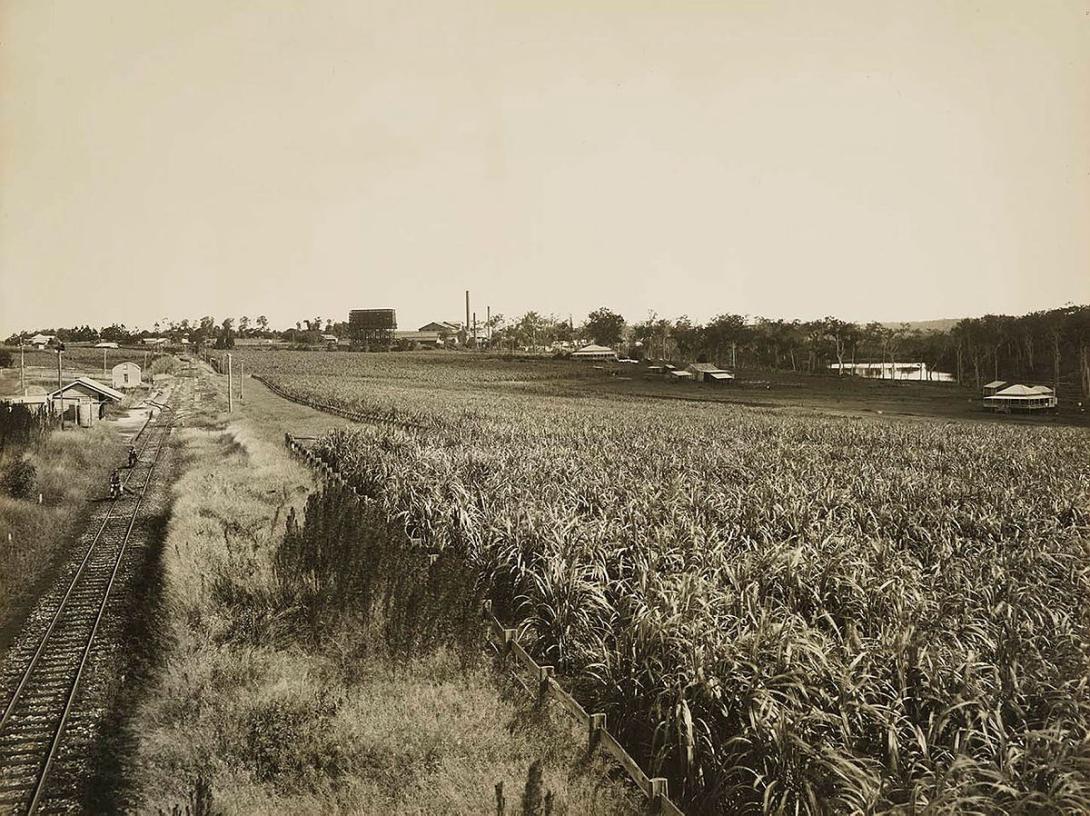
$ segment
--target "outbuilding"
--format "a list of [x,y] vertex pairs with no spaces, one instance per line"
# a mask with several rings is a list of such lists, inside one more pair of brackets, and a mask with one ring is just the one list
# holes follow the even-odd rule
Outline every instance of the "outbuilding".
[[116,365],[112,368],[112,385],[114,389],[123,389],[139,387],[142,383],[141,368],[135,363],[129,362],[123,362]]
[[580,360],[611,361],[615,361],[618,356],[615,350],[599,345],[589,344],[582,347],[578,350],[572,353],[572,359]]
[[63,414],[71,410],[79,420],[81,425],[89,425],[93,420],[102,418],[109,403],[119,403],[125,398],[121,392],[87,377],[80,377],[50,394],[50,402],[54,412]]
[[733,374],[727,371],[721,369],[716,365],[709,363],[693,363],[688,366],[686,370],[691,373],[695,381],[717,384],[722,384],[733,380]]
[[1006,381],[995,380],[983,386],[982,392],[984,397],[993,396],[1007,385]]

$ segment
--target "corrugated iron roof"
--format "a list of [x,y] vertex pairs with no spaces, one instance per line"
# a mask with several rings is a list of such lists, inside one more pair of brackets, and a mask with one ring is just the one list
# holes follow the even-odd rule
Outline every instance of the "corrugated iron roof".
[[[1022,384],[1014,384],[996,393],[994,398],[1029,397],[1041,397],[1042,393]],[[984,399],[991,399],[992,397],[988,397]]]
[[998,388],[1002,386],[1006,385],[1006,381],[995,380],[983,386],[985,388]]
[[81,385],[100,394],[116,401],[122,401],[124,398],[124,394],[112,388],[87,377],[78,377],[77,379],[50,394],[51,397],[62,396],[65,391],[77,385]]

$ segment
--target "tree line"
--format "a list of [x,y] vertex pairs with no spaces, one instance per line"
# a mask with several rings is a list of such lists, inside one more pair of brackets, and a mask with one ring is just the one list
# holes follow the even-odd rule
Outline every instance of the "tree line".
[[709,362],[725,367],[765,368],[810,373],[827,372],[833,363],[845,364],[862,363],[925,363],[930,370],[950,372],[959,382],[980,388],[988,380],[1028,380],[1050,384],[1058,391],[1090,397],[1090,306],[1069,306],[1017,316],[997,315],[961,319],[946,329],[919,329],[908,324],[856,323],[831,316],[809,321],[788,320],[724,313],[703,324],[685,316],[669,319],[651,313],[644,320],[632,323],[608,307],[596,308],[578,328],[571,321],[531,312],[509,323],[497,314],[493,337],[521,348],[551,348],[568,341],[598,343],[639,358]]
[[[512,320],[499,313],[479,326],[477,345],[499,349],[548,351],[592,341],[640,358],[710,362],[726,367],[766,368],[810,373],[827,372],[832,363],[923,362],[932,370],[949,372],[961,383],[979,387],[989,380],[1031,380],[1052,385],[1059,392],[1090,397],[1090,306],[1069,305],[1019,316],[997,315],[961,319],[946,329],[921,330],[908,324],[856,323],[831,316],[809,321],[788,320],[723,313],[702,324],[684,316],[670,319],[651,313],[643,320],[629,323],[620,313],[606,307],[593,310],[582,323],[532,310]],[[212,316],[174,321],[163,318],[146,331],[116,324],[97,330],[88,326],[38,330],[67,342],[111,341],[125,344],[160,335],[179,343],[183,337],[198,349],[208,345],[231,349],[236,337],[278,339],[294,343],[306,342],[323,333],[347,338],[348,323],[318,316],[301,320],[285,330],[273,330],[264,314],[253,319],[246,315],[217,322]],[[6,344],[17,345],[21,335],[12,335]]]

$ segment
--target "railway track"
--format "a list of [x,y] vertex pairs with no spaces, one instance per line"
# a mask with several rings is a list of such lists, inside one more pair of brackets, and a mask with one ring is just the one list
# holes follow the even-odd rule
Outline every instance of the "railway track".
[[[61,580],[51,593],[56,596],[43,614],[32,619],[20,641],[13,647],[0,682],[0,774],[0,814],[32,814],[53,810],[47,799],[47,785],[75,707],[81,680],[86,670],[137,519],[161,452],[173,428],[169,411],[163,411],[144,427],[136,440],[139,458],[124,480],[127,493],[110,503],[68,584]],[[60,810],[71,810],[72,802]]]

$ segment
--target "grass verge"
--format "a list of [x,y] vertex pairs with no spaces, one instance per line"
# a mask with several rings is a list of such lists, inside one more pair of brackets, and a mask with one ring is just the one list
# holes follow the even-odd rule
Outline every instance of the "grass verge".
[[[481,650],[439,647],[405,657],[383,648],[373,623],[352,615],[304,609],[305,587],[277,566],[288,515],[300,515],[313,484],[309,472],[289,457],[282,443],[283,432],[329,426],[331,419],[278,399],[256,384],[248,384],[242,415],[228,422],[207,402],[203,427],[181,431],[186,463],[174,489],[174,504],[162,558],[165,591],[159,613],[166,644],[164,664],[128,726],[135,748],[129,764],[131,789],[126,796],[141,812],[168,812],[188,801],[198,813],[209,806],[219,813],[496,814],[497,784],[502,783],[508,813],[545,813],[546,791],[551,814],[626,814],[641,810],[632,790],[609,780],[603,762],[582,756],[583,734],[507,690]],[[540,771],[540,782],[526,783]]]

